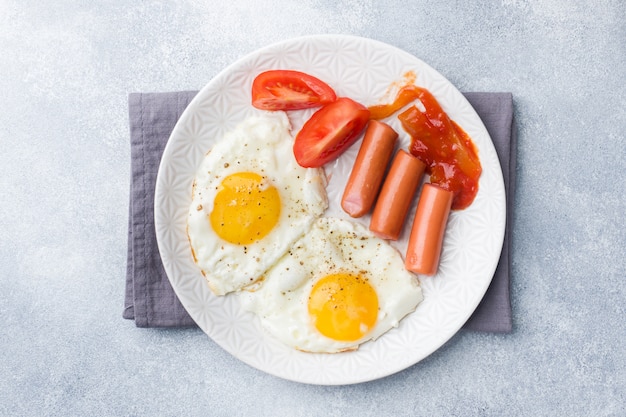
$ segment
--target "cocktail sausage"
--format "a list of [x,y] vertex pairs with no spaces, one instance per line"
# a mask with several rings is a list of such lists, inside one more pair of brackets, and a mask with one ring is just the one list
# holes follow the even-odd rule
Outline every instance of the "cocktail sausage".
[[398,150],[388,174],[384,182],[373,212],[370,225],[370,230],[383,239],[397,240],[400,235],[410,206],[416,191],[422,180],[426,166],[423,162],[403,150]]
[[370,120],[343,195],[341,205],[344,211],[352,217],[356,218],[367,214],[372,207],[377,196],[398,136],[397,132],[387,124],[374,120]]
[[412,272],[425,275],[434,275],[438,269],[441,251],[447,222],[454,196],[453,192],[445,190],[430,183],[423,186],[419,199],[417,209],[409,238],[405,262],[405,267]]

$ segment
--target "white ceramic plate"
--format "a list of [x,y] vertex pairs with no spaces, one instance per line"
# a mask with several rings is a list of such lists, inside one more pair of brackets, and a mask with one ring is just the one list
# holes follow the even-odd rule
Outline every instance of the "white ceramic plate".
[[[171,135],[162,159],[156,184],[155,211],[156,234],[163,263],[171,284],[187,311],[208,336],[234,356],[256,368],[282,378],[306,383],[331,385],[356,383],[376,379],[402,370],[418,362],[439,348],[455,334],[475,310],[489,285],[498,262],[503,242],[506,213],[503,177],[495,149],[488,133],[474,110],[459,91],[439,73],[414,56],[381,42],[350,36],[326,35],[292,39],[263,48],[235,62],[210,81],[197,95],[182,115]],[[425,298],[415,312],[378,340],[364,344],[358,351],[338,354],[313,354],[296,351],[282,345],[266,334],[254,316],[242,310],[234,296],[216,297],[211,293],[193,261],[185,232],[187,212],[191,201],[191,186],[196,169],[207,150],[226,132],[257,111],[251,105],[250,88],[255,75],[267,69],[297,69],[314,75],[330,84],[340,96],[348,96],[366,105],[378,104],[388,97],[390,84],[401,82],[405,73],[412,71],[416,76],[416,84],[429,88],[444,109],[472,138],[478,148],[483,170],[476,199],[468,209],[450,214],[438,275],[428,278],[420,278]],[[326,215],[348,218],[339,207],[340,199],[360,141],[335,162],[326,167],[330,179],[328,190],[330,205]],[[311,110],[289,113],[295,133],[311,114]],[[403,147],[407,148],[409,139],[394,116],[387,120],[400,134]],[[395,245],[404,253],[407,232]],[[369,216],[358,220],[368,225]]]

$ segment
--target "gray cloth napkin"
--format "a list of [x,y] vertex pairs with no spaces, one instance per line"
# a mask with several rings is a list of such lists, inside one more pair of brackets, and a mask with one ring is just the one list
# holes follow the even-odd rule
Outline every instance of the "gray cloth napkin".
[[[129,114],[131,145],[131,179],[128,240],[128,254],[124,318],[134,319],[137,327],[178,327],[195,326],[194,322],[182,306],[172,289],[161,262],[157,246],[154,223],[154,189],[161,156],[172,129],[186,107],[197,92],[186,91],[162,93],[133,93],[129,95]],[[467,98],[482,119],[495,145],[503,171],[507,198],[507,226],[501,258],[489,289],[475,312],[463,327],[468,330],[491,332],[511,332],[512,320],[509,290],[510,270],[509,246],[510,221],[512,216],[515,176],[515,130],[513,120],[513,102],[511,93],[464,93]]]
[[131,175],[125,308],[123,314],[123,318],[134,319],[137,327],[180,327],[196,325],[175,294],[167,277],[158,252],[154,221],[154,195],[157,174],[162,154],[173,127],[196,92],[177,92],[146,94],[134,93],[129,95],[129,112],[131,147]]
[[512,315],[510,297],[510,235],[512,228],[515,188],[516,158],[516,147],[517,133],[514,122],[513,98],[511,93],[491,93],[473,92],[464,94],[481,118],[491,137],[498,155],[503,173],[507,204],[507,219],[503,246],[498,265],[491,283],[484,297],[473,314],[463,327],[467,330],[490,332],[512,332]]

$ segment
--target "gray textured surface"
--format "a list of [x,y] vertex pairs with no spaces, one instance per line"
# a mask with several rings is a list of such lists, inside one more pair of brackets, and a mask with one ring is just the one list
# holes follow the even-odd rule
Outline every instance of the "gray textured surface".
[[[225,2],[227,6],[191,1],[178,2],[62,1],[53,4],[31,1],[0,0],[0,231],[0,372],[0,415],[419,415],[626,415],[625,289],[626,205],[626,19],[622,1],[591,1],[505,0],[481,5],[465,2],[268,1]],[[121,318],[125,276],[129,154],[127,99],[128,92],[197,89],[233,60],[264,45],[293,36],[321,33],[346,33],[374,38],[407,50],[432,65],[463,91],[510,91],[514,94],[519,131],[516,206],[512,241],[514,334],[501,335],[461,332],[432,356],[399,374],[374,382],[344,387],[318,387],[287,382],[262,373],[234,359],[197,330],[145,330]]]

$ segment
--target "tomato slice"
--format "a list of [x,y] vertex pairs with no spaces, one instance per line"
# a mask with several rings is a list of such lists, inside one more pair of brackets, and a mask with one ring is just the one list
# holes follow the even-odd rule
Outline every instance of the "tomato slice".
[[252,106],[264,110],[295,110],[316,107],[332,102],[337,98],[333,89],[324,82],[315,77],[302,72],[290,70],[270,70],[259,74],[253,81],[252,90]]
[[294,144],[294,154],[297,161],[302,167],[319,167],[335,159],[356,141],[369,120],[370,112],[366,107],[346,97],[342,97],[324,106],[313,114],[296,136]]

